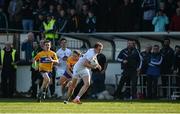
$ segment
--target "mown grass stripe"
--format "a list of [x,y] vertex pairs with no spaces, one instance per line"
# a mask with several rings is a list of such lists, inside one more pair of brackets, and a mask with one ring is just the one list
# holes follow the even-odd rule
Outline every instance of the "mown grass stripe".
[[61,102],[63,101],[52,100],[54,101],[48,100],[47,101],[40,103],[38,103],[33,100],[25,99],[5,99],[1,100],[0,98],[0,113],[45,113],[43,112],[50,113],[79,113],[77,114],[83,113],[87,113],[85,114],[92,113],[180,113],[180,101],[149,101],[145,100],[139,101],[90,101],[84,100],[82,105],[78,105],[76,104],[70,103],[66,105]]

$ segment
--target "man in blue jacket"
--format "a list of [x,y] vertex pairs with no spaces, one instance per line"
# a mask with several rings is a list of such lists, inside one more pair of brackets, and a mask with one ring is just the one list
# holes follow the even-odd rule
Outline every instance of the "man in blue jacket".
[[160,66],[162,62],[163,58],[160,53],[159,45],[155,45],[154,44],[153,48],[152,52],[153,51],[150,57],[149,63],[148,64],[147,73],[146,71],[147,77],[147,98],[152,99],[157,98],[157,89],[158,79],[160,75]]

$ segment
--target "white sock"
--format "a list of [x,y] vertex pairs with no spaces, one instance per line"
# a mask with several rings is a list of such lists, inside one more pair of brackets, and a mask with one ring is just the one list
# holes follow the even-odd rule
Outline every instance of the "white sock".
[[80,97],[78,96],[77,95],[75,99],[78,99],[79,101]]

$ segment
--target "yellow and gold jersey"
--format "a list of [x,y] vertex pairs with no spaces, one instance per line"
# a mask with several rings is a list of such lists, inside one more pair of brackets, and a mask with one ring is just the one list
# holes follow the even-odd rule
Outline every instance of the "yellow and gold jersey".
[[50,50],[51,51],[42,51],[37,54],[34,58],[35,61],[39,61],[39,71],[51,72],[53,67],[53,63],[51,62],[49,58],[52,58],[54,60],[58,60],[56,53]]
[[72,72],[73,67],[78,60],[74,60],[72,56],[70,56],[69,58],[68,56],[67,63],[67,68]]

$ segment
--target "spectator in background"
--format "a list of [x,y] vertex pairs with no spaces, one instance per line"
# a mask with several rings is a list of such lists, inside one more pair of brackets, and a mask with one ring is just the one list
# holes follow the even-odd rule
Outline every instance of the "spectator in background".
[[76,7],[77,12],[80,12],[81,11],[81,7],[84,3],[84,0],[76,0],[75,9]]
[[[95,14],[95,15],[97,19],[97,26],[96,28],[98,32],[105,32],[109,31],[109,30],[114,28],[113,21],[118,17],[114,16],[113,16],[115,12],[120,12],[116,10],[113,10],[116,4],[117,4],[116,0],[97,0],[98,4],[97,10]],[[120,7],[118,6],[117,6],[118,8]],[[117,24],[118,23],[114,24],[117,25]],[[113,17],[115,18],[112,18]],[[117,20],[118,22],[118,19]]]
[[53,17],[51,18],[55,18],[56,14],[55,15],[56,11],[55,13],[55,8],[54,4],[48,4],[48,8],[47,13],[48,13]]
[[86,19],[87,28],[87,32],[92,33],[92,32],[96,32],[96,17],[95,17],[93,12],[89,11],[88,14],[87,18]]
[[180,8],[177,8],[176,11],[176,15],[173,16],[170,24],[170,29],[169,27],[170,31],[180,31]]
[[[36,98],[37,92],[37,88],[38,90],[37,86],[39,83],[39,87],[41,86],[42,82],[42,78],[40,72],[38,70],[39,66],[38,68],[39,62],[35,61],[34,64],[32,60],[31,71],[31,82],[32,84],[30,89],[29,92],[31,92],[31,96],[32,98]],[[43,52],[44,44],[44,40],[40,40],[40,42],[39,46],[37,42],[33,42],[33,46],[32,59],[37,55],[37,53],[41,52],[42,50]]]
[[66,14],[66,13],[63,9],[58,12],[57,23],[57,31],[61,33],[66,32],[67,32],[68,27],[67,29],[68,20]]
[[[178,44],[175,48],[175,56],[174,65],[174,69],[175,73],[179,76],[177,77],[176,78],[176,84],[179,88],[180,86],[180,47]],[[177,90],[178,92],[180,89],[180,88]]]
[[21,20],[22,16],[21,18],[22,14],[21,16],[21,11],[23,4],[22,0],[11,0],[9,4],[8,10],[9,16],[10,27],[8,28],[15,29],[20,29],[21,27]]
[[[2,29],[6,29],[7,27],[8,22],[6,14],[4,13],[2,8],[1,7],[0,5],[0,28]],[[0,32],[5,32],[5,30],[0,30]]]
[[142,22],[142,11],[141,2],[143,1],[139,0],[130,0],[131,4],[132,4],[133,10],[134,13],[132,14],[134,19],[133,20],[133,24],[134,28],[133,26],[133,31],[140,31],[141,27],[141,22],[142,24],[141,20]]
[[[147,81],[146,76],[143,76],[146,74],[148,66],[149,61],[151,56],[152,46],[153,45],[148,44],[145,48],[145,50],[141,52],[142,60],[142,64],[141,73],[143,75],[139,77],[141,81],[140,80],[140,85],[141,83],[142,87],[144,86],[145,88],[146,85],[147,87],[146,81],[146,79]],[[145,92],[141,94],[143,94],[143,96],[146,96],[146,93]],[[143,91],[147,91],[145,90],[147,89],[143,88]]]
[[97,11],[99,6],[98,7],[98,3],[97,0],[87,0],[87,4],[89,8],[89,10],[93,12],[95,16],[97,15]]
[[97,94],[105,90],[105,72],[107,67],[107,63],[106,56],[102,53],[101,53],[97,55],[97,58],[98,62],[102,69],[100,70],[96,68],[97,69],[92,69],[92,91],[91,89],[92,94],[91,92],[92,97],[97,96]]
[[148,44],[145,48],[145,50],[141,52],[141,55],[143,59],[143,62],[141,72],[143,74],[145,74],[147,70],[148,65],[151,55],[152,46]]
[[[171,17],[169,13],[169,9],[167,9],[166,2],[164,1],[160,1],[159,4],[159,10],[163,11],[166,15],[168,19],[169,23],[167,24],[166,25],[166,29],[167,31],[169,26],[170,20],[171,22]],[[172,15],[172,14],[171,13],[171,15]]]
[[172,72],[173,60],[174,56],[174,52],[172,48],[170,46],[170,39],[166,38],[164,40],[162,49],[160,51],[163,57],[162,66],[162,71],[161,69],[162,73],[167,74],[171,74]]
[[139,52],[136,48],[133,40],[128,40],[127,44],[127,48],[124,49],[120,51],[120,52],[117,59],[121,64],[121,67],[123,71],[122,74],[121,81],[120,79],[119,84],[114,97],[116,98],[120,98],[125,97],[123,96],[122,95],[122,91],[124,84],[128,82],[130,80],[132,83],[131,88],[132,86],[132,94],[131,92],[129,96],[125,96],[131,98],[132,96],[132,99],[136,99],[137,97],[137,76],[140,71],[142,64],[142,58]]
[[155,16],[156,7],[157,3],[156,5],[156,0],[143,0],[142,6],[143,10],[143,27],[142,31],[153,31],[152,21],[154,16]]
[[123,0],[123,4],[121,5],[120,6],[119,13],[117,19],[118,17],[118,21],[119,31],[122,32],[132,32],[134,30],[135,20],[137,19],[134,14],[135,14],[135,10],[133,5],[134,4],[129,1],[131,0]]
[[176,9],[175,0],[166,0],[165,3],[165,13],[166,13],[169,20],[169,22],[171,22],[172,16],[176,13]]
[[45,5],[45,1],[43,0],[38,0],[35,5],[33,14],[36,15],[38,14],[46,11]]
[[[172,67],[173,67],[174,52],[172,48],[170,46],[170,39],[166,38],[164,40],[162,49],[160,51],[161,55],[162,53],[163,60],[161,66],[161,71],[160,69],[162,76],[161,74],[162,84],[163,86],[167,86],[168,84],[168,77],[165,75],[169,75],[173,73],[172,71],[173,71]],[[163,89],[163,94],[164,98],[166,94],[167,96],[167,90],[165,89]]]
[[88,11],[89,9],[87,4],[85,2],[83,5],[82,3],[80,14],[80,23],[79,21],[80,26],[79,24],[80,32],[87,32],[87,26],[86,22],[88,15]]
[[174,67],[175,72],[179,74],[180,72],[180,46],[178,45],[176,45],[175,48],[175,54]]
[[160,10],[155,14],[157,15],[153,18],[152,23],[154,26],[154,31],[157,32],[165,32],[166,30],[166,26],[169,22],[168,18],[165,13],[161,10]]
[[[158,12],[160,10],[164,12],[166,15],[166,9],[167,11],[165,4],[165,2],[164,1],[160,1],[159,3],[159,7],[158,10],[159,8]],[[156,11],[156,13],[157,13],[157,12]]]
[[[29,91],[31,95],[32,98],[36,98],[37,92],[37,83],[36,82],[38,78],[39,80],[40,76],[39,77],[40,73],[38,71],[38,62],[34,62],[33,64],[32,62],[31,69],[31,84],[32,84]],[[37,42],[33,42],[33,46],[32,59],[35,57],[38,52],[38,47],[39,49],[38,44]],[[33,63],[33,60],[32,61]]]
[[[44,0],[36,0],[38,1],[34,1],[34,3],[33,7],[34,5],[33,9],[34,7],[33,12],[34,17],[35,15],[34,21],[34,26],[35,24],[34,29],[34,30],[38,31],[42,29],[43,25],[43,21],[44,22],[46,18],[45,19],[46,15],[46,11],[45,2]],[[41,32],[39,33],[35,33],[36,39],[37,37],[38,35],[40,39],[43,39],[44,37]]]
[[61,4],[57,4],[55,11],[55,19],[57,19],[60,15],[61,10],[64,10],[63,6]]
[[53,16],[52,14],[48,13],[47,12],[46,17],[42,25],[43,25],[41,29],[42,32],[43,30],[43,34],[41,35],[45,35],[45,39],[48,40],[50,40],[52,44],[52,46],[56,44],[57,44],[58,40],[58,34],[56,32],[57,26],[56,25],[56,21]]
[[64,10],[63,6],[61,4],[57,4],[56,9],[56,11],[57,15],[59,11],[60,12],[62,10]]
[[159,45],[154,45],[152,49],[152,53],[150,57],[149,64],[148,62],[147,75],[147,98],[150,99],[156,99],[157,97],[157,89],[158,79],[160,76],[160,66],[162,62],[162,58],[163,59],[160,52]]
[[69,14],[68,28],[68,32],[78,32],[79,30],[79,16],[77,14],[75,9],[73,8],[71,8]]
[[24,33],[31,32],[34,28],[34,19],[33,12],[33,8],[32,4],[30,0],[26,0],[23,2],[22,11],[21,9],[22,14],[21,12],[22,16],[22,25]]
[[16,89],[16,71],[17,65],[16,65],[18,61],[18,58],[16,50],[13,48],[11,43],[7,42],[5,45],[5,46],[1,51],[1,57],[0,55],[1,59],[0,58],[1,62],[1,66],[2,70],[1,75],[1,84],[2,82],[1,87],[3,96],[1,97],[8,98],[12,98],[14,93],[15,93]]
[[70,3],[69,5],[68,0],[59,0],[59,2],[57,2],[63,6],[63,10],[64,9],[67,10],[65,9],[70,9]]
[[[45,19],[45,12],[40,12],[35,16],[34,23],[36,26],[34,26],[34,30],[39,31],[43,25],[43,23]],[[38,35],[40,39],[43,39],[41,33],[35,33],[35,36],[37,36]],[[36,38],[37,38],[38,37],[36,37]]]
[[8,18],[8,7],[11,0],[1,0],[2,4],[0,5],[3,10],[7,16]]
[[27,63],[31,63],[32,59],[33,46],[34,38],[34,34],[31,32],[30,31],[27,35],[27,38],[22,44],[21,50],[25,52],[25,59]]

